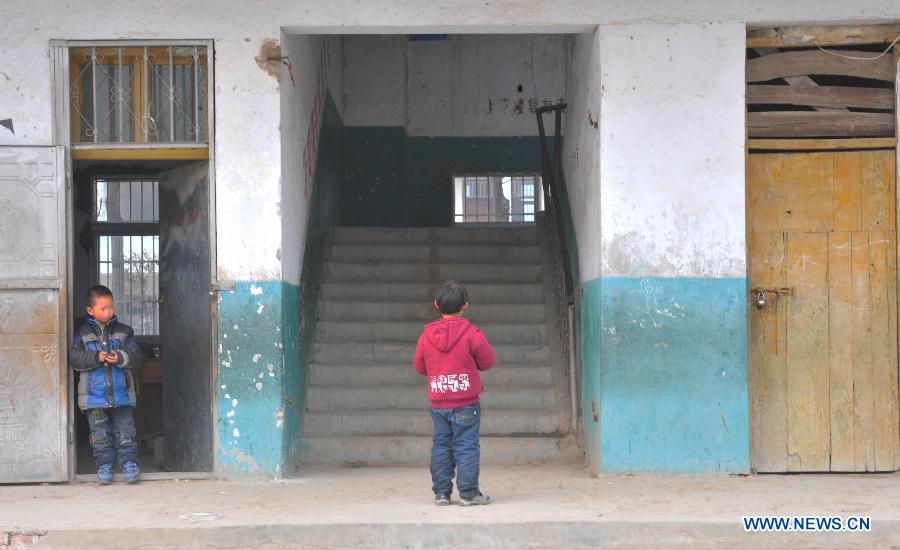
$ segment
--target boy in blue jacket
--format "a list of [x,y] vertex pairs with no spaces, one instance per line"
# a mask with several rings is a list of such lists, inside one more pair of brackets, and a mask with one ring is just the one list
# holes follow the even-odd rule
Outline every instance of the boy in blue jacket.
[[70,352],[70,362],[74,370],[79,373],[78,392],[78,405],[86,414],[91,431],[90,441],[97,466],[98,483],[108,485],[113,479],[113,467],[117,458],[127,483],[136,483],[140,477],[134,415],[134,407],[136,402],[133,377],[130,369],[140,364],[142,357],[131,327],[119,322],[115,314],[113,295],[109,288],[99,285],[91,288],[87,294],[86,320],[75,333],[73,346]]

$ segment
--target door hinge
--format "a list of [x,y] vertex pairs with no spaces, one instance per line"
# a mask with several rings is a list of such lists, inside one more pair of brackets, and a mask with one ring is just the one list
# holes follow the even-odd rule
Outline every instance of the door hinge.
[[218,292],[234,291],[236,286],[234,281],[218,281],[211,284],[210,287],[209,293],[211,296]]

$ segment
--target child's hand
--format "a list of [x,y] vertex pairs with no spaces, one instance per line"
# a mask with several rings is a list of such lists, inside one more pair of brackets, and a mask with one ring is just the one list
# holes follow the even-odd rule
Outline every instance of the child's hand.
[[106,358],[105,360],[107,363],[114,364],[118,362],[118,355],[116,351],[111,351],[106,354]]
[[99,362],[104,363],[102,362],[107,362],[108,357],[108,353],[104,351],[100,351],[97,357],[97,358]]

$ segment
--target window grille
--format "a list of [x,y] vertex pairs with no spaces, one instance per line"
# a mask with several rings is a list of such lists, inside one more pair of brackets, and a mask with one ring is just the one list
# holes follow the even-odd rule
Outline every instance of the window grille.
[[543,211],[544,203],[540,177],[532,174],[520,175],[467,175],[454,177],[455,198],[454,203],[454,223],[534,223],[536,212]]
[[136,335],[159,335],[159,236],[158,227],[159,215],[158,182],[154,180],[134,178],[113,179],[104,178],[94,180],[95,209],[94,214],[95,229],[98,239],[98,282],[112,289],[119,319],[133,327]]
[[139,46],[74,47],[70,51],[70,87],[72,143],[178,143],[207,141],[208,115],[208,93],[207,48],[203,46],[173,46],[161,47]]

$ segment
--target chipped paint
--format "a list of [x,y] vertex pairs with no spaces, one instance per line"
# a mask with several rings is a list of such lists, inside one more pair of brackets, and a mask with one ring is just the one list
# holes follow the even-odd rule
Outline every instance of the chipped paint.
[[[644,471],[661,472],[745,472],[749,467],[749,434],[746,350],[746,279],[620,278],[593,280],[586,285],[581,306],[582,355],[585,368],[583,382],[583,410],[598,410],[598,420],[584,419],[591,467],[600,472]],[[726,418],[729,429],[724,429],[721,418]]]
[[[272,340],[273,335],[281,335],[282,311],[283,282],[255,281],[251,282],[236,282],[234,291],[222,292],[223,301],[219,304],[219,326],[230,327],[230,339],[222,341],[223,347],[219,355],[219,363],[230,362],[230,368],[220,368],[218,385],[222,398],[218,400],[219,450],[219,461],[226,475],[274,475],[283,468],[284,431],[268,419],[274,418],[277,411],[283,410],[283,384],[284,346],[282,342]],[[253,456],[254,462],[234,460],[234,456]],[[260,305],[266,306],[258,313]]]
[[259,53],[254,58],[258,66],[277,81],[280,82],[282,73],[282,58],[281,47],[278,40],[274,39],[265,39],[259,47]]

